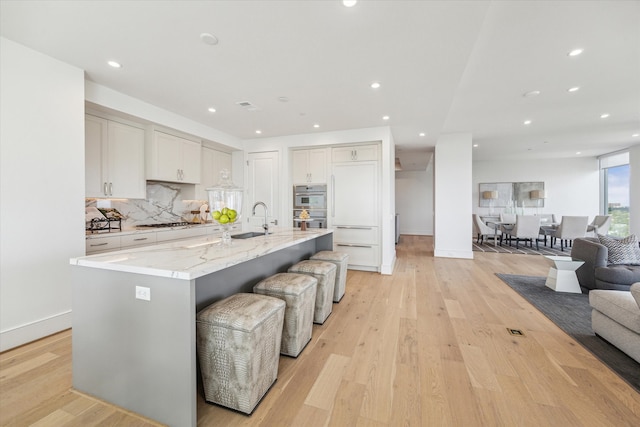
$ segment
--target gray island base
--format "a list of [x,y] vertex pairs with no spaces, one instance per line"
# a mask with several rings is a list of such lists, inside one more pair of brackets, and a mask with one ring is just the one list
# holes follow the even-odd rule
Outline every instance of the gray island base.
[[333,250],[332,230],[301,231],[286,228],[264,237],[233,241],[230,247],[223,247],[212,237],[190,239],[178,242],[72,259],[73,303],[73,388],[170,426],[197,426],[197,380],[195,326],[196,312],[214,302],[239,292],[250,292],[257,282],[278,272],[285,272],[288,267],[322,250]]

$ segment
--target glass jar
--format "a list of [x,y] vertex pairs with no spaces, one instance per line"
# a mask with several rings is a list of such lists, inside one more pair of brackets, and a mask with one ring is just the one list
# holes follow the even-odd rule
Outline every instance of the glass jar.
[[240,222],[242,209],[243,197],[243,192],[242,188],[235,186],[231,180],[229,171],[226,168],[220,171],[220,180],[215,186],[207,189],[209,201],[209,208],[213,221],[221,225],[223,229],[222,244],[227,245],[231,244],[230,230],[233,224]]

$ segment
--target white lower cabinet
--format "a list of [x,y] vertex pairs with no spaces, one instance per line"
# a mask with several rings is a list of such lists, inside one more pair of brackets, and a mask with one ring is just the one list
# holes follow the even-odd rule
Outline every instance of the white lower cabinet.
[[120,235],[91,235],[86,237],[86,255],[104,252],[114,251],[122,249],[152,245],[158,243],[191,238],[208,236],[221,233],[219,227],[213,226],[190,227],[178,229],[173,229],[153,231],[141,231],[133,233]]
[[121,246],[121,239],[119,235],[115,236],[94,237],[86,239],[86,255],[99,252],[119,250]]
[[374,271],[378,271],[380,255],[379,236],[378,238],[379,227],[357,226],[334,226],[334,251],[346,253],[349,255],[349,268],[363,270]]
[[126,248],[131,247],[151,245],[157,242],[157,232],[146,232],[144,233],[138,233],[129,235],[125,235],[121,236],[121,248]]

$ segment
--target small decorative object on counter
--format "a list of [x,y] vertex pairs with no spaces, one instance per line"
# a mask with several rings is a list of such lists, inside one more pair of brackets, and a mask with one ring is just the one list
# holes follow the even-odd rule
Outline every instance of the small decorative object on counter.
[[306,226],[306,222],[311,221],[312,221],[309,214],[306,209],[303,209],[299,216],[299,218],[297,221],[301,222],[300,227],[301,231],[306,231],[307,227]]
[[220,171],[220,182],[215,186],[207,189],[209,200],[209,207],[211,214],[213,220],[223,226],[223,230],[222,241],[223,245],[230,245],[231,241],[230,230],[232,225],[240,220],[241,216],[243,192],[242,188],[235,186],[231,180],[229,172],[226,168]]

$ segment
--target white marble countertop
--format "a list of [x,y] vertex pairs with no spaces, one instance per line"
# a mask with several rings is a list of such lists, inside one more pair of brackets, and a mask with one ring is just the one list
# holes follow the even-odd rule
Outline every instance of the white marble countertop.
[[222,246],[220,238],[215,236],[199,237],[185,239],[149,246],[128,249],[106,253],[74,258],[69,261],[71,265],[165,277],[191,280],[277,251],[333,232],[331,229],[310,229],[303,231],[297,228],[280,228],[272,230],[272,234],[246,239],[233,239],[229,247]]

